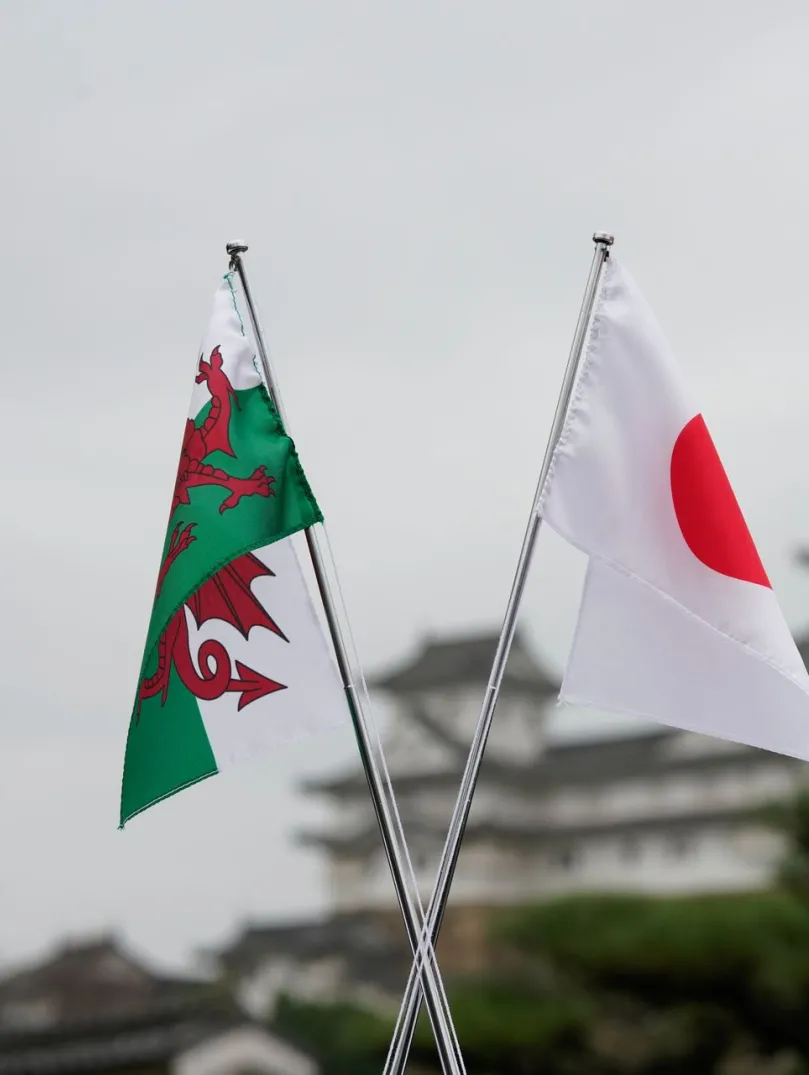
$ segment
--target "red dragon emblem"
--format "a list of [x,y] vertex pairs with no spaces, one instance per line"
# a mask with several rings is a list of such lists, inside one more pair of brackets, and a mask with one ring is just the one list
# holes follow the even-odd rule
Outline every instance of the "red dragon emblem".
[[[165,705],[173,666],[187,689],[200,700],[213,700],[228,692],[239,693],[238,709],[274,691],[286,688],[236,660],[234,676],[227,648],[214,638],[202,642],[197,655],[198,672],[192,656],[185,608],[189,608],[198,628],[209,619],[220,619],[236,628],[246,640],[252,627],[261,626],[288,640],[252,593],[253,580],[275,574],[250,552],[230,562],[201,586],[172,617],[157,643],[158,665],[156,673],[140,682],[137,705],[137,720],[143,700],[159,695]],[[234,508],[244,496],[272,496],[274,480],[261,465],[248,478],[238,478],[204,461],[215,450],[234,457],[229,432],[233,404],[239,405],[232,385],[223,369],[223,360],[218,346],[213,349],[207,362],[200,356],[196,383],[206,383],[211,395],[210,413],[198,428],[192,419],[187,419],[171,509],[190,503],[189,489],[204,485],[220,485],[228,494],[219,506],[219,513]],[[193,524],[176,523],[158,576],[157,595],[173,563],[196,539]]]

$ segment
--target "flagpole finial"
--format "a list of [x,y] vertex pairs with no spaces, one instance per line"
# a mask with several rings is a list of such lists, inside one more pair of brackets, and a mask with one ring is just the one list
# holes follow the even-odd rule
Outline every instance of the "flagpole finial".
[[603,245],[607,247],[612,246],[614,242],[614,236],[605,232],[595,232],[593,235],[593,241],[594,243]]
[[230,268],[234,270],[237,258],[249,249],[248,245],[244,243],[234,242],[230,242],[226,244],[226,252],[230,260]]

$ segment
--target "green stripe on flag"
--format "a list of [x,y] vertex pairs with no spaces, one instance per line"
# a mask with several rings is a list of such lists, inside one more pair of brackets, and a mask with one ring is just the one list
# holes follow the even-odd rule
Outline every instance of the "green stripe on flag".
[[[168,704],[163,708],[159,695],[142,701],[139,723],[131,725],[126,747],[121,804],[121,826],[141,811],[182,789],[217,773],[216,763],[201,716],[197,699],[185,688],[176,671],[172,670],[169,685]],[[147,670],[150,675],[156,670],[156,658],[153,666]]]

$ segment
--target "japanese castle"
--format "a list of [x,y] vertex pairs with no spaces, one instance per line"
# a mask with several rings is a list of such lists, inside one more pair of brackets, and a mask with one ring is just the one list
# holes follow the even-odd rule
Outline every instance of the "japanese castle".
[[[779,837],[762,827],[757,815],[764,803],[790,795],[806,777],[804,762],[691,733],[648,724],[573,740],[552,733],[559,683],[518,633],[512,648],[438,947],[445,972],[477,970],[487,959],[487,923],[494,910],[565,893],[593,891],[675,893],[756,888],[768,881],[780,849]],[[298,841],[323,853],[327,872],[331,912],[320,921],[250,927],[216,958],[243,982],[259,1007],[265,1007],[276,991],[291,991],[306,995],[394,995],[403,983],[408,963],[401,922],[362,771],[357,767],[305,783],[304,792],[326,800],[330,824],[320,831],[297,834]],[[371,681],[371,690],[385,695],[393,710],[385,750],[423,899],[428,900],[498,639],[493,634],[425,641],[415,655]],[[798,642],[805,660],[809,652],[809,638]]]

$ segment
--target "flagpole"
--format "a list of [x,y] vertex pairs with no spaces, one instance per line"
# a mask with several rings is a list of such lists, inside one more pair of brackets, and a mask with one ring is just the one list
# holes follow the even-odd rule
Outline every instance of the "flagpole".
[[[454,809],[427,912],[424,930],[429,932],[433,948],[437,942],[484,754],[487,741],[517,624],[519,610],[542,521],[539,504],[555,448],[566,418],[603,269],[614,240],[613,236],[599,232],[593,235],[595,250],[553,420],[498,642],[482,707]],[[417,985],[418,957],[412,968],[389,1050],[383,1075],[404,1075],[421,1001]]]
[[[314,528],[307,528],[304,533],[326,619],[358,746],[362,766],[367,780],[373,807],[400,908],[418,969],[444,1075],[465,1075],[465,1069],[448,1007],[445,1012],[440,989],[440,972],[429,942],[421,907],[417,913],[406,881],[401,851],[395,838],[387,800],[373,754],[373,750],[351,670],[351,665],[328,580],[323,554]],[[285,414],[245,270],[242,254],[249,248],[244,244],[229,243],[226,248],[232,270],[238,274],[244,295],[268,391],[284,427],[288,431]],[[427,964],[423,963],[422,952],[428,952]]]

